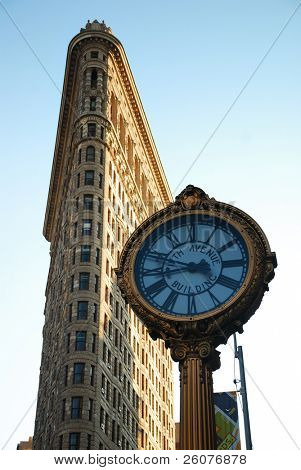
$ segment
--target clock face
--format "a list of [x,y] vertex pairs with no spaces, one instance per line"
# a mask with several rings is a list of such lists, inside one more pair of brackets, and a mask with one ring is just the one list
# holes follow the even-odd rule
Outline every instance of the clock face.
[[248,249],[245,240],[238,230],[231,224],[222,219],[198,213],[192,213],[172,218],[154,229],[144,240],[137,253],[134,265],[134,276],[136,287],[143,298],[150,306],[163,313],[179,317],[192,317],[196,315],[208,316],[228,303],[237,293],[245,282],[248,271],[249,261]]

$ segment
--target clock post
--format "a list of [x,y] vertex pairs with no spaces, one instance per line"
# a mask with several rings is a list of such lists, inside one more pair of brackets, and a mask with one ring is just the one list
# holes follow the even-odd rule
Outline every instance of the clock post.
[[179,343],[175,342],[170,345],[172,359],[179,362],[180,378],[180,449],[193,450],[197,449],[208,450],[216,449],[216,437],[213,386],[213,380],[212,373],[220,367],[219,352],[214,349],[209,341],[198,342],[192,341],[184,343]]
[[216,448],[216,438],[212,373],[220,367],[219,352],[215,349],[222,344],[226,344],[229,337],[236,332],[242,333],[244,325],[259,307],[270,282],[273,278],[277,262],[275,253],[271,251],[267,238],[257,223],[248,215],[236,207],[216,201],[199,188],[189,185],[176,198],[175,202],[151,216],[138,227],[128,240],[121,254],[119,265],[116,270],[117,282],[123,296],[146,327],[152,339],[162,339],[170,350],[172,359],[179,363],[181,396],[180,401],[180,447],[184,450],[210,450]]

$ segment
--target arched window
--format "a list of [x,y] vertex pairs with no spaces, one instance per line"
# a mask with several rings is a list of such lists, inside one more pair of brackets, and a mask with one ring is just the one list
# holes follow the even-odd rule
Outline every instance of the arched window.
[[92,146],[88,146],[86,150],[86,161],[95,161],[95,148]]
[[95,69],[93,69],[91,73],[91,87],[92,89],[96,89],[97,87],[97,70]]

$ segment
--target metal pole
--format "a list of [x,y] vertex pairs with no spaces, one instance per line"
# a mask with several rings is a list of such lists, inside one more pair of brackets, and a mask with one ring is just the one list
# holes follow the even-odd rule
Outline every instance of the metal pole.
[[237,346],[236,334],[234,334],[234,340],[235,356],[239,361],[240,377],[240,381],[241,385],[240,388],[240,392],[242,399],[243,408],[244,424],[245,433],[246,447],[247,450],[252,450],[252,444],[251,435],[250,422],[248,405],[247,392],[245,373],[243,353],[242,346]]

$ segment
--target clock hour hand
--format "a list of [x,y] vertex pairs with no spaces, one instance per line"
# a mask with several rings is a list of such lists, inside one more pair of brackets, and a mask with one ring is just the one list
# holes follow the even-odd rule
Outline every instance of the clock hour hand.
[[203,259],[201,262],[197,264],[192,262],[186,264],[185,268],[180,268],[172,270],[171,271],[168,267],[166,270],[164,274],[173,274],[182,272],[187,271],[193,273],[199,273],[206,274],[210,272],[211,270],[210,264],[208,263]]

